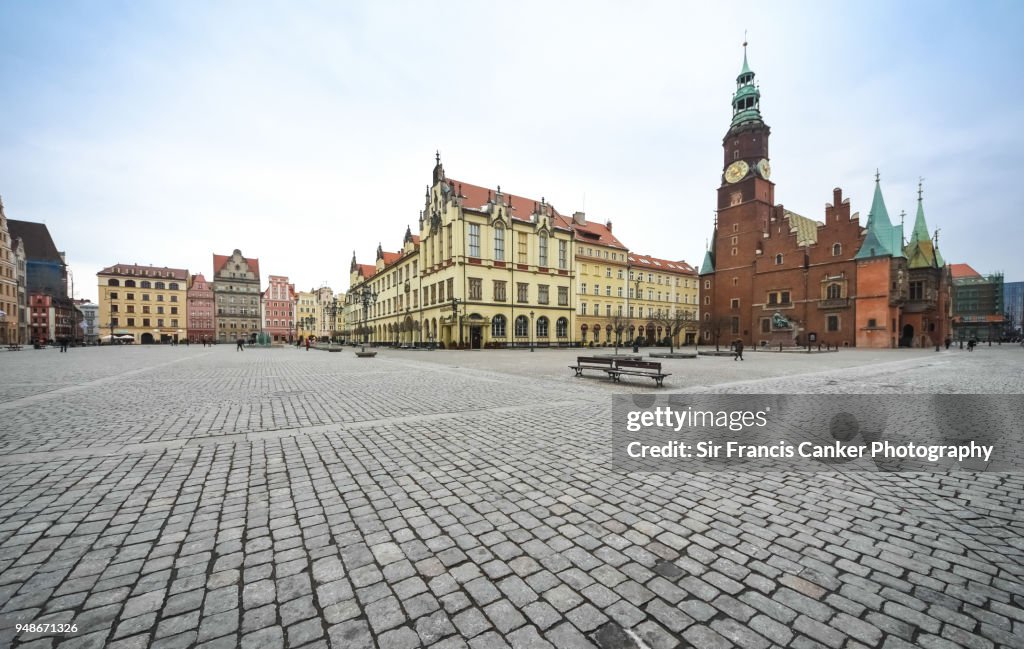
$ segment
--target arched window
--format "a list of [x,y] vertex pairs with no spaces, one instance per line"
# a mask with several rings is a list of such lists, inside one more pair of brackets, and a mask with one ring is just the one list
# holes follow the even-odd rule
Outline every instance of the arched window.
[[527,316],[519,315],[515,321],[515,337],[527,337],[529,334],[529,322]]
[[500,223],[495,224],[494,237],[494,259],[498,261],[504,261],[505,257],[505,227]]
[[109,279],[108,282],[108,286],[119,286],[120,284],[119,280],[115,279]]
[[539,338],[547,338],[549,334],[549,321],[547,317],[542,316],[536,320],[536,336]]
[[136,282],[133,280],[128,279],[130,280],[125,280],[124,286],[127,287],[136,287]]
[[170,291],[171,290],[179,290],[179,285],[176,283],[170,283],[168,287]]
[[781,253],[776,255],[775,260],[775,264],[778,265],[782,265],[783,263],[783,256]]
[[151,288],[151,283],[147,280],[143,280],[140,287],[146,289]]
[[841,285],[833,283],[828,285],[826,291],[826,295],[827,299],[839,299],[841,296]]
[[541,232],[539,239],[539,254],[538,265],[541,267],[548,267],[548,236],[545,232]]
[[560,317],[556,322],[556,336],[559,338],[563,338],[567,337],[568,321],[566,317]]
[[506,335],[507,321],[505,317],[499,314],[492,318],[492,327],[491,336],[497,338],[504,338]]
[[832,248],[832,255],[835,256],[840,256],[842,253],[842,247],[840,243],[835,243]]
[[156,282],[154,288],[157,289],[164,289],[166,285],[162,282]]

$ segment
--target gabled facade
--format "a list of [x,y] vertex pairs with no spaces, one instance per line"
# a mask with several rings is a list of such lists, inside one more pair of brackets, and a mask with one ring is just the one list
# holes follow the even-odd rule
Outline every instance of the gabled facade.
[[258,258],[246,258],[237,248],[230,256],[213,254],[214,284],[214,295],[216,304],[215,325],[217,341],[221,343],[233,342],[239,339],[254,342],[261,328],[260,298],[261,292],[260,271]]
[[215,317],[215,299],[213,289],[203,274],[191,275],[187,292],[187,306],[188,336],[191,342],[198,343],[211,343],[216,340]]
[[262,296],[261,302],[263,325],[264,332],[268,334],[273,342],[292,342],[295,336],[296,296],[294,285],[289,283],[287,277],[270,275],[268,279],[268,286]]
[[376,298],[367,310],[371,341],[412,344],[438,343],[448,348],[471,348],[569,344],[575,337],[574,272],[572,254],[573,234],[571,223],[542,198],[538,201],[448,178],[438,156],[420,217],[418,237],[408,229],[400,252],[386,252],[379,246],[373,273],[363,271],[363,265],[353,262],[349,309],[358,313],[362,306],[360,295],[371,294]]
[[702,335],[706,343],[742,339],[746,345],[821,345],[882,347],[935,345],[948,336],[948,285],[938,244],[929,237],[919,193],[918,216],[910,242],[905,245],[902,225],[893,225],[885,207],[878,176],[866,227],[862,228],[840,188],[834,189],[832,202],[825,205],[825,221],[815,221],[774,203],[774,184],[770,178],[768,141],[771,132],[760,115],[760,94],[745,55],[733,100],[733,118],[722,144],[725,152],[722,182],[718,190],[718,213],[711,242],[700,270]]
[[663,343],[671,333],[673,346],[695,344],[698,335],[700,323],[699,304],[699,281],[697,270],[685,262],[662,259],[633,252],[629,254],[628,288],[628,312],[630,321],[626,338],[631,341],[634,336],[642,336],[646,344]]

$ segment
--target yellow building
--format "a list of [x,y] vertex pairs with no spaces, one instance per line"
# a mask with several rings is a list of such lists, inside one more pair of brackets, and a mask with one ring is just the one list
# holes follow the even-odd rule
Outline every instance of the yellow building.
[[306,338],[310,336],[317,337],[319,331],[320,319],[320,311],[318,303],[318,293],[315,291],[301,291],[297,293],[296,306],[296,327],[299,338]]
[[371,341],[394,344],[440,344],[448,348],[563,345],[573,342],[576,316],[573,291],[572,223],[544,200],[532,200],[448,178],[438,158],[420,219],[418,237],[408,229],[400,252],[386,252],[379,246],[373,270],[352,260],[348,312],[362,319],[364,294],[374,296],[365,313]]
[[694,344],[699,328],[699,277],[696,269],[683,261],[672,261],[630,252],[628,273],[629,283],[628,295],[630,300],[628,310],[632,326],[636,327],[639,335],[643,336],[645,344],[664,341],[670,330],[678,329],[673,338],[673,345]]
[[613,235],[611,223],[588,222],[581,211],[573,215],[571,226],[574,236],[576,293],[578,324],[575,339],[589,345],[614,345],[617,338],[620,342],[633,339],[629,330],[628,311],[628,251],[626,246]]
[[184,340],[187,336],[186,299],[189,272],[185,269],[119,264],[102,269],[98,274],[99,312],[97,324],[100,329],[100,339],[107,343],[110,335],[141,344],[162,343]]

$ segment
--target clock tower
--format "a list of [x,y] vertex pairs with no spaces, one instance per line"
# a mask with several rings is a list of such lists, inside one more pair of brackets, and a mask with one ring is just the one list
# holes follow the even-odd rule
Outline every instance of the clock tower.
[[771,128],[763,121],[760,111],[760,91],[754,81],[755,75],[748,65],[746,49],[748,44],[744,43],[744,57],[742,69],[736,79],[736,90],[732,99],[732,120],[723,141],[723,173],[719,196],[718,207],[719,211],[747,202],[756,200],[772,205],[774,200],[774,185],[770,180],[770,170],[768,142]]

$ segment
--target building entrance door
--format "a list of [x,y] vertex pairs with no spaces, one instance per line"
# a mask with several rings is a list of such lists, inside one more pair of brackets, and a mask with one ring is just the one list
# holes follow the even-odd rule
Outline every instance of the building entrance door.
[[899,343],[901,347],[912,347],[913,343],[914,335],[914,328],[911,324],[907,324],[903,327],[901,339]]
[[470,333],[471,349],[480,349],[482,346],[482,339],[483,335],[481,326],[470,326]]

